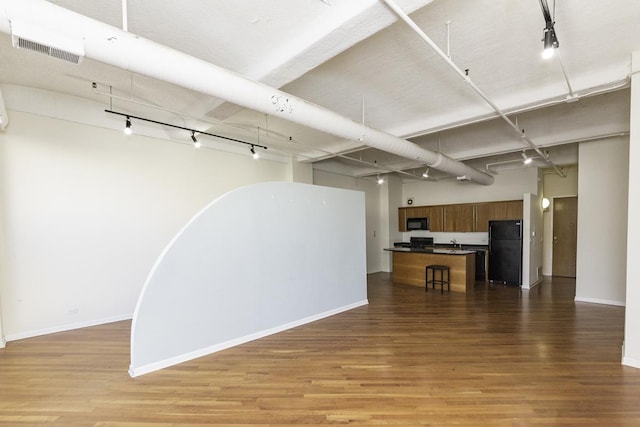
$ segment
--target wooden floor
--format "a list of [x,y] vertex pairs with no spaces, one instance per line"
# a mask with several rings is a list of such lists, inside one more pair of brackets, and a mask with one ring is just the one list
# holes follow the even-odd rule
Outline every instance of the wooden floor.
[[563,426],[640,426],[640,370],[620,365],[624,308],[574,302],[574,281],[566,279],[550,280],[529,292],[510,287],[479,285],[469,294],[428,292],[413,286],[392,286],[388,274],[380,273],[369,276],[369,305],[342,314],[174,367],[133,379],[128,376],[129,352],[129,321],[12,342],[0,351],[0,426],[145,426],[350,424],[354,425]]

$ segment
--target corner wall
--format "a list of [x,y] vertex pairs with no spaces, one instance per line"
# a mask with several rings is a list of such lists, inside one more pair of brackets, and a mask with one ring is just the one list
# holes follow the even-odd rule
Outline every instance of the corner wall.
[[2,325],[8,341],[111,321],[130,318],[144,281],[158,255],[185,222],[214,198],[235,188],[258,182],[287,180],[287,164],[263,159],[254,161],[248,154],[240,155],[208,149],[195,150],[192,145],[137,135],[125,136],[122,132],[10,110],[11,123],[0,135],[0,222],[0,228],[9,252],[3,256],[5,280],[0,285]]
[[627,165],[629,169],[628,209],[627,214],[629,219],[628,223],[626,247],[627,251],[626,280],[626,298],[624,342],[622,364],[640,368],[640,311],[640,261],[640,248],[638,244],[640,240],[640,224],[636,218],[640,218],[640,171],[638,167],[640,160],[640,51],[635,51],[632,56],[630,130],[629,160]]
[[393,247],[393,242],[402,241],[404,235],[399,231],[398,224],[398,208],[402,203],[402,179],[394,174],[386,174],[384,183],[380,189],[381,234],[381,270],[385,272],[392,272],[392,252],[382,251],[386,247]]
[[313,184],[323,186],[352,190],[363,191],[365,195],[366,223],[366,232],[367,274],[382,271],[382,250],[385,246],[385,234],[384,230],[387,226],[381,218],[380,201],[381,187],[374,179],[368,178],[358,178],[320,170],[314,168],[313,173]]
[[523,232],[523,256],[522,289],[530,289],[542,280],[541,274],[542,268],[542,237],[543,229],[542,218],[541,197],[528,193],[523,196],[524,223]]
[[629,175],[629,141],[625,136],[603,140],[586,142],[579,144],[578,211],[576,277],[576,301],[590,302],[615,305],[625,305],[625,297],[627,261],[627,222]]

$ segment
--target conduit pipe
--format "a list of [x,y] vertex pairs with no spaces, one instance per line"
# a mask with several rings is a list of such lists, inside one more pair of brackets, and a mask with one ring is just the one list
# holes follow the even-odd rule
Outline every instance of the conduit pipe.
[[427,43],[455,72],[487,103],[488,103],[501,118],[520,135],[522,139],[529,147],[537,152],[556,172],[560,176],[565,177],[564,173],[551,161],[548,158],[542,150],[513,122],[507,116],[471,79],[468,75],[453,62],[435,43],[432,39],[428,37],[412,19],[392,0],[383,0],[403,21]]
[[435,169],[484,185],[491,185],[495,179],[491,176],[442,154],[433,152],[404,139],[364,125],[327,109],[261,83],[250,80],[222,68],[76,13],[42,0],[0,0],[0,5],[5,15],[0,21],[0,30],[10,34],[10,20],[22,20],[84,40],[85,57],[222,99],[253,110],[272,115],[349,140],[357,140],[368,146],[423,163]]

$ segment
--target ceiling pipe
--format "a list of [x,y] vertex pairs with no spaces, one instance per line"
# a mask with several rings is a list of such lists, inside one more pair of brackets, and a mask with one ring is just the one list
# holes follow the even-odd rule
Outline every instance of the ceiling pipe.
[[522,139],[530,148],[534,150],[544,158],[546,163],[550,165],[560,176],[565,177],[564,173],[559,169],[527,135],[514,123],[506,115],[470,78],[467,73],[458,67],[435,43],[432,39],[428,37],[412,19],[392,0],[383,0],[403,21],[427,43],[455,72],[487,103],[488,103],[501,118],[520,135]]
[[86,57],[97,61],[219,98],[256,111],[277,116],[295,123],[350,140],[357,140],[371,147],[423,163],[448,174],[460,176],[482,185],[491,185],[494,180],[492,176],[442,154],[433,152],[404,139],[364,125],[327,109],[261,83],[253,81],[217,66],[60,7],[43,0],[0,0],[0,13],[5,12],[4,19],[0,14],[0,30],[10,34],[11,20],[24,20],[83,40]]

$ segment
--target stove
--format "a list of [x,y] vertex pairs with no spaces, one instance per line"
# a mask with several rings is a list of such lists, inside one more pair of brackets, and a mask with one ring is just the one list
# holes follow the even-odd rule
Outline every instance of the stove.
[[434,241],[432,237],[411,237],[410,240],[410,247],[413,248],[420,248],[431,247],[434,245]]

